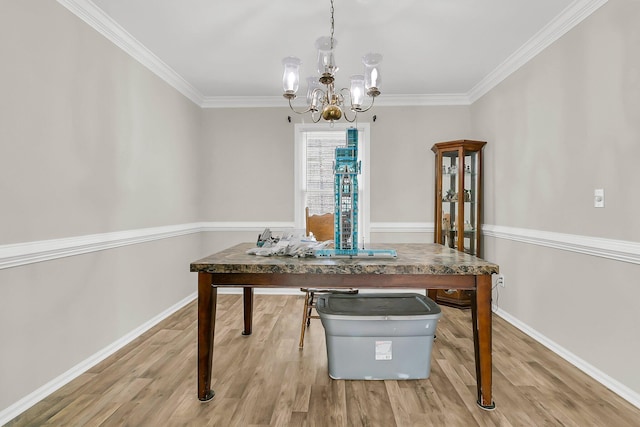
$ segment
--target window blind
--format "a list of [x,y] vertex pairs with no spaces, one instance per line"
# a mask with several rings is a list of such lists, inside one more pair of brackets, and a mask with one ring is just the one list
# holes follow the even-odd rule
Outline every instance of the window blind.
[[306,200],[306,206],[309,207],[310,214],[315,214],[334,213],[334,175],[335,147],[346,147],[346,133],[343,131],[336,131],[332,132],[311,132],[307,133],[305,138],[306,150],[306,176],[305,178],[306,188],[305,196]]

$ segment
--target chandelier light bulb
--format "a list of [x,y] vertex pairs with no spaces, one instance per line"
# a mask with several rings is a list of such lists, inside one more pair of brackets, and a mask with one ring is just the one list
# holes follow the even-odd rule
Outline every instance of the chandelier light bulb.
[[352,108],[356,109],[360,108],[364,101],[365,89],[365,79],[363,75],[352,75],[350,81],[350,94],[351,98]]
[[365,87],[369,95],[374,97],[380,94],[379,87],[381,82],[380,71],[380,64],[382,60],[382,55],[375,53],[367,53],[362,59],[365,69],[364,73],[365,79]]
[[294,97],[299,87],[299,70],[301,63],[300,59],[296,57],[287,57],[282,60],[282,64],[284,65],[283,84],[284,94],[285,97]]

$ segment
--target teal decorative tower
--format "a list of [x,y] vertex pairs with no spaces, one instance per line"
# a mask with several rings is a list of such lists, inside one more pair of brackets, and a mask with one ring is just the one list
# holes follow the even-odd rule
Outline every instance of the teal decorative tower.
[[358,160],[358,130],[350,127],[347,131],[347,147],[336,147],[335,152],[334,183],[335,206],[334,215],[334,242],[336,254],[345,255],[357,254],[358,247],[358,176],[361,171],[361,164]]
[[346,147],[336,147],[335,152],[334,183],[335,208],[334,213],[334,249],[317,249],[314,255],[328,257],[397,257],[396,250],[358,248],[358,176],[361,172],[361,163],[358,159],[358,130],[350,127],[347,131],[347,142]]

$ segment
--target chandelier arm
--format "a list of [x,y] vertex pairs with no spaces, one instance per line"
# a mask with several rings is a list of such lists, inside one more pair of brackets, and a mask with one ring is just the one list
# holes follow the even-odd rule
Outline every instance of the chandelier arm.
[[372,101],[370,106],[369,106],[365,109],[360,108],[360,109],[357,110],[357,112],[365,112],[369,110],[374,106],[375,98],[376,97],[371,97]]
[[291,102],[291,97],[289,100],[288,98],[290,108],[294,113],[299,114],[304,114],[313,110],[312,109],[311,107],[308,108],[304,111],[299,111],[294,108]]
[[354,112],[354,115],[352,119],[349,119],[348,115],[347,114],[347,110],[344,110],[343,112],[343,116],[346,121],[350,123],[353,123],[357,118],[357,114],[358,112],[354,110],[349,110]]
[[317,119],[315,113],[316,112],[312,112],[311,114],[311,118],[313,122],[314,123],[318,123],[322,117],[322,115],[321,114],[317,114]]

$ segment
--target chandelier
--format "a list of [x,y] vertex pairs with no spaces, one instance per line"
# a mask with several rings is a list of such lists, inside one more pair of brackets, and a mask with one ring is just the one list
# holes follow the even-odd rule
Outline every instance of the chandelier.
[[[338,41],[334,38],[334,1],[331,0],[331,30],[329,38],[325,36],[317,39],[315,45],[318,51],[317,70],[321,77],[307,77],[308,88],[306,96],[307,108],[303,111],[296,110],[292,104],[292,100],[296,98],[296,93],[299,87],[299,73],[301,62],[298,57],[287,57],[282,60],[284,67],[283,84],[284,92],[283,96],[288,100],[291,110],[298,114],[310,113],[314,124],[321,119],[332,122],[340,119],[343,115],[348,122],[356,121],[357,113],[367,111],[373,107],[375,97],[381,94],[378,88],[380,81],[379,65],[382,60],[382,55],[375,53],[368,53],[362,59],[364,66],[364,75],[351,75],[349,89],[345,88],[336,91],[334,84],[335,74],[338,70],[335,60],[334,51]],[[370,98],[370,105],[364,108],[365,94]],[[354,113],[352,117],[348,117],[346,109]]]

